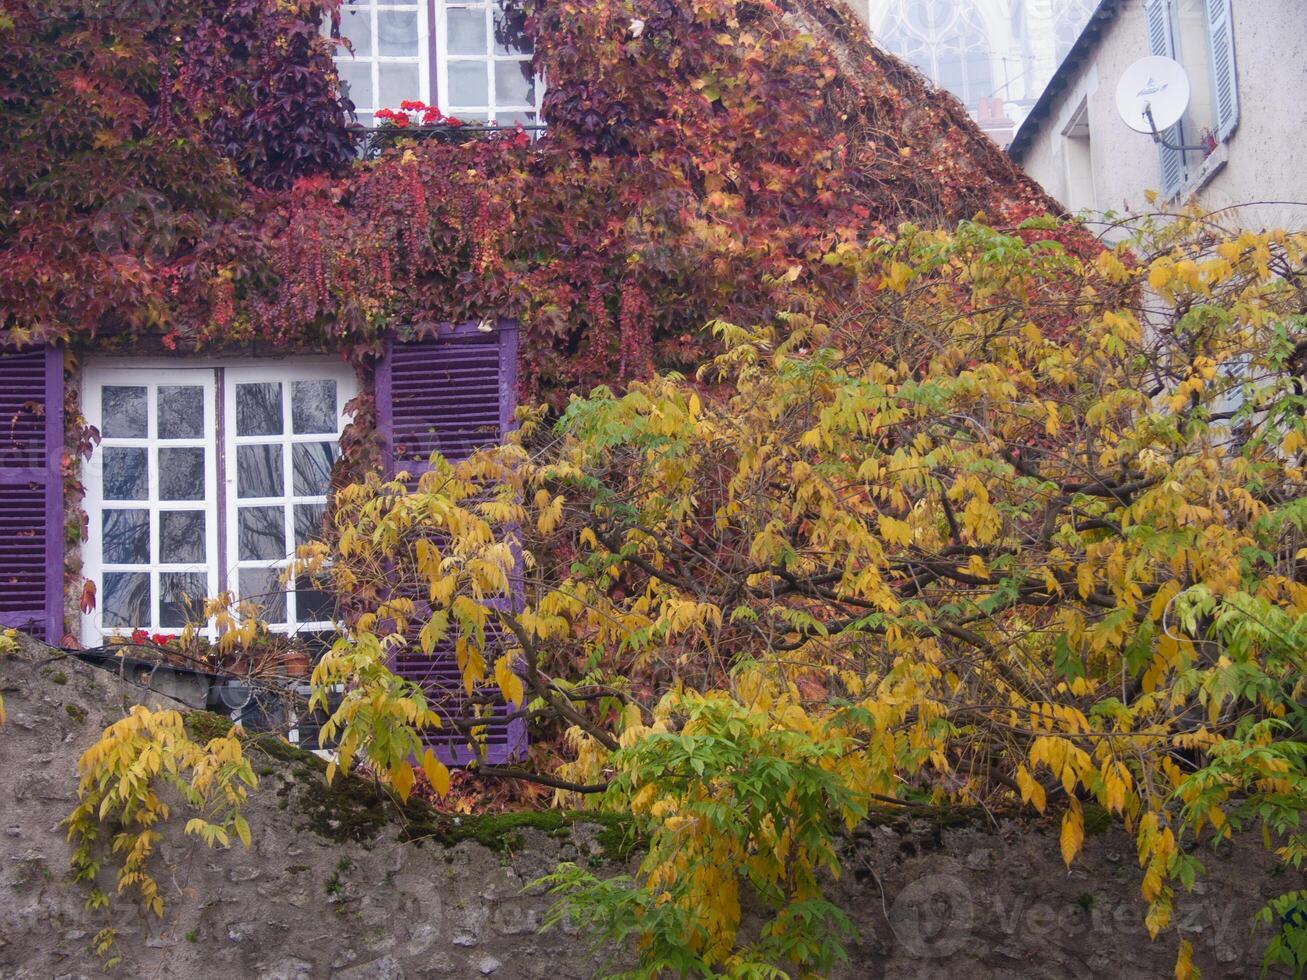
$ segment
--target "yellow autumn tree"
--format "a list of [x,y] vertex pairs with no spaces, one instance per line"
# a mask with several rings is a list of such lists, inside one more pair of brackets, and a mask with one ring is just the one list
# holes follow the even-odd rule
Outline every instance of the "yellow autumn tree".
[[[540,729],[555,758],[528,769],[481,765],[486,775],[533,779],[557,788],[560,799],[632,814],[649,848],[635,876],[603,879],[566,865],[548,879],[561,903],[600,943],[632,943],[641,975],[819,975],[842,957],[848,922],[822,895],[822,878],[839,872],[837,838],[877,807],[974,804],[1034,808],[1059,820],[1061,857],[1070,865],[1083,844],[1086,806],[1102,807],[1136,836],[1143,915],[1154,936],[1168,926],[1174,889],[1192,884],[1202,865],[1188,842],[1257,829],[1287,865],[1300,869],[1307,847],[1299,816],[1307,803],[1303,692],[1307,642],[1307,299],[1307,235],[1226,233],[1196,214],[1151,227],[1119,249],[1095,249],[1078,230],[1039,220],[1011,234],[970,222],[948,233],[903,227],[893,239],[841,247],[817,268],[791,270],[793,306],[768,325],[711,324],[722,353],[693,379],[672,375],[575,398],[559,418],[527,412],[509,443],[454,463],[437,457],[419,480],[371,478],[337,493],[332,544],[303,550],[302,569],[330,577],[346,606],[341,638],[314,670],[315,704],[345,690],[325,729],[341,746],[331,774],[360,764],[407,797],[421,768],[441,792],[449,775],[423,746],[423,732],[443,721],[420,689],[388,669],[395,655],[453,651],[464,679],[467,712],[445,722],[476,747],[498,696]],[[771,911],[763,929],[746,940],[738,930],[746,894]],[[1266,955],[1291,965],[1305,941],[1286,924]],[[818,306],[834,279],[844,285],[841,309]],[[1176,975],[1191,976],[1190,950],[1181,943]],[[1264,912],[1272,919],[1298,900],[1291,894]]]
[[[977,223],[946,233],[903,227],[895,239],[839,248],[821,268],[798,273],[795,308],[768,326],[712,325],[724,352],[695,379],[671,376],[574,400],[557,421],[529,415],[510,444],[454,464],[440,459],[417,483],[369,481],[339,494],[335,553],[310,554],[358,604],[350,633],[317,669],[319,685],[357,673],[360,650],[374,675],[388,651],[454,643],[469,693],[495,686],[523,714],[565,730],[560,765],[535,777],[604,807],[635,814],[651,846],[636,878],[604,881],[565,867],[550,882],[604,940],[633,939],[646,976],[664,969],[744,975],[765,965],[820,971],[840,957],[845,921],[821,896],[821,873],[839,870],[833,838],[876,806],[919,802],[1027,806],[1059,815],[1062,857],[1070,865],[1083,843],[1085,805],[1101,805],[1136,836],[1147,925],[1155,935],[1168,925],[1174,889],[1202,871],[1182,841],[1260,826],[1285,862],[1298,868],[1307,849],[1295,812],[1305,804],[1302,691],[1307,622],[1304,258],[1307,235],[1223,233],[1192,215],[1117,249],[1093,249],[1048,221],[1006,235]],[[392,712],[377,743],[363,713],[340,719],[356,752],[407,789],[410,760],[368,752],[421,707]],[[804,276],[846,277],[848,305],[822,312],[802,302]],[[745,887],[774,911],[760,938],[743,945],[736,934]],[[475,742],[485,711],[454,721]]]

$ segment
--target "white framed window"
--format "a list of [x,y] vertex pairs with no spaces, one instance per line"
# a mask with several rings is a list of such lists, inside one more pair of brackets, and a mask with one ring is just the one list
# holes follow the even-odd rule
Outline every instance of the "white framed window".
[[518,5],[495,0],[435,0],[437,13],[437,69],[441,111],[467,121],[485,121],[502,125],[533,125],[539,117],[543,86],[535,75],[532,63],[533,48],[525,32],[525,17]]
[[84,624],[85,640],[96,645],[107,636],[139,628],[154,632],[179,629],[200,610],[189,608],[218,592],[218,528],[212,504],[217,495],[217,437],[213,424],[216,394],[213,371],[177,370],[152,374],[137,370],[88,370],[84,379],[84,410],[88,423],[98,428],[102,439],[85,468],[87,527],[85,571],[96,586],[97,606]]
[[437,105],[443,113],[466,122],[534,125],[539,119],[544,87],[532,68],[533,47],[525,31],[525,17],[519,0],[422,0],[410,4],[385,0],[343,0],[337,28],[325,23],[324,33],[349,39],[355,51],[338,48],[335,59],[344,92],[355,104],[358,121],[372,127],[377,109],[400,110],[404,101],[416,101]]
[[227,495],[228,567],[233,571],[237,596],[258,601],[270,626],[295,630],[327,628],[331,617],[329,598],[305,581],[288,591],[279,583],[297,548],[318,537],[327,505],[331,470],[339,454],[339,439],[344,423],[342,395],[346,393],[347,379],[319,371],[303,376],[280,367],[228,368],[224,373],[224,440],[226,464],[230,471]]
[[432,98],[430,63],[430,18],[428,0],[410,3],[373,0],[344,0],[339,11],[339,36],[350,40],[354,50],[352,54],[343,48],[337,51],[335,61],[344,92],[355,104],[358,121],[365,126],[372,126],[374,113],[381,108],[399,109],[401,102],[411,100],[430,102]]
[[[1163,134],[1172,147],[1158,146],[1161,187],[1164,198],[1175,198],[1189,183],[1202,177],[1208,156],[1235,133],[1239,123],[1240,111],[1231,0],[1145,0],[1144,11],[1150,53],[1178,60],[1189,74],[1192,98],[1183,118]],[[1196,147],[1180,151],[1176,146]]]
[[83,412],[102,437],[85,469],[85,507],[89,522],[83,567],[97,594],[96,608],[82,617],[83,642],[94,646],[137,629],[169,633],[192,622],[213,639],[213,622],[202,622],[203,600],[226,590],[259,605],[271,631],[287,633],[330,629],[332,608],[328,597],[303,579],[288,589],[281,580],[298,547],[318,536],[327,504],[330,474],[348,418],[343,407],[356,392],[357,382],[349,367],[326,359],[306,358],[272,364],[230,361],[180,367],[173,361],[128,366],[111,363],[89,366],[83,377]]

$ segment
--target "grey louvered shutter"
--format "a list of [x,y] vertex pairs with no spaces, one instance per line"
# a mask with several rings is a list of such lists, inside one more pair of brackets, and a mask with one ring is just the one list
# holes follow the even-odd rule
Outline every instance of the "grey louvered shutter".
[[[1174,59],[1176,54],[1169,0],[1147,0],[1145,11],[1150,54]],[[1166,200],[1174,197],[1183,185],[1185,168],[1183,152],[1159,144],[1161,191]],[[1171,146],[1181,146],[1185,144],[1183,126],[1181,122],[1160,133]]]
[[63,354],[57,347],[16,351],[0,348],[0,626],[21,628],[55,645],[62,640],[63,522],[62,466],[63,436]]
[[[405,471],[415,476],[429,468],[429,457],[437,450],[448,460],[463,460],[476,449],[499,442],[513,423],[516,401],[517,327],[510,320],[491,324],[468,324],[442,330],[409,343],[390,339],[376,375],[377,418],[390,473]],[[466,695],[452,643],[445,643],[427,657],[414,645],[396,655],[390,664],[395,673],[420,684],[435,710],[442,716],[443,728],[428,735],[428,742],[446,765],[465,765],[475,757],[465,737],[449,720],[470,717],[475,701],[487,701],[484,691]],[[487,763],[500,764],[525,754],[526,725],[502,699],[492,698],[484,735]],[[492,666],[499,642],[488,629],[486,663]]]
[[1239,104],[1231,0],[1206,0],[1213,78],[1213,94],[1215,106],[1213,131],[1218,142],[1223,142],[1231,136],[1238,126],[1240,110]]

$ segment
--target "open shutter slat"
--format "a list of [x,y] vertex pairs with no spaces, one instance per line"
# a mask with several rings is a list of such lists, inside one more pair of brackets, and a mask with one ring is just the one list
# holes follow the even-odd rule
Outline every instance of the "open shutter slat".
[[[1148,0],[1145,6],[1145,12],[1150,54],[1174,59],[1176,54],[1169,0]],[[1161,190],[1165,199],[1172,199],[1180,190],[1184,180],[1184,153],[1159,144]],[[1185,145],[1183,123],[1177,123],[1161,134],[1165,140],[1174,146]]]
[[469,325],[409,343],[390,341],[378,380],[378,416],[392,464],[392,472],[407,471],[415,476],[428,469],[430,455],[437,450],[449,460],[463,460],[476,448],[499,441],[511,419],[515,366],[505,352],[510,344],[515,358],[516,328],[503,321],[489,333]]
[[1239,108],[1231,0],[1207,0],[1208,31],[1213,75],[1213,95],[1215,102],[1215,137],[1219,143],[1229,138],[1237,127],[1239,119]]
[[[490,332],[475,323],[439,329],[434,335],[411,342],[389,341],[375,378],[378,426],[385,450],[388,473],[408,472],[414,479],[429,468],[429,458],[435,450],[453,462],[467,458],[475,449],[499,442],[513,423],[516,383],[517,325],[500,320]],[[442,644],[428,657],[414,646],[393,656],[391,670],[421,686],[445,725],[427,735],[427,742],[446,765],[465,765],[475,758],[464,732],[450,723],[488,713],[483,731],[486,762],[498,765],[525,754],[526,730],[524,719],[510,717],[514,710],[497,697],[486,707],[466,694],[452,644]],[[493,666],[500,642],[488,635],[486,663]],[[421,607],[425,597],[413,597]]]
[[62,640],[63,501],[61,464],[63,439],[63,357],[60,348],[16,350],[0,349],[0,626],[20,628],[54,645]]

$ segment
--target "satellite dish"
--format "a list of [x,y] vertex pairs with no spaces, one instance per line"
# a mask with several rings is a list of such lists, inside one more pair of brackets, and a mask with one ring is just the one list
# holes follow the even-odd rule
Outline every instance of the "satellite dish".
[[1178,123],[1188,108],[1191,94],[1191,85],[1184,68],[1172,59],[1159,56],[1149,56],[1135,62],[1125,70],[1117,86],[1117,103],[1118,111],[1126,125],[1136,132],[1153,135]]

